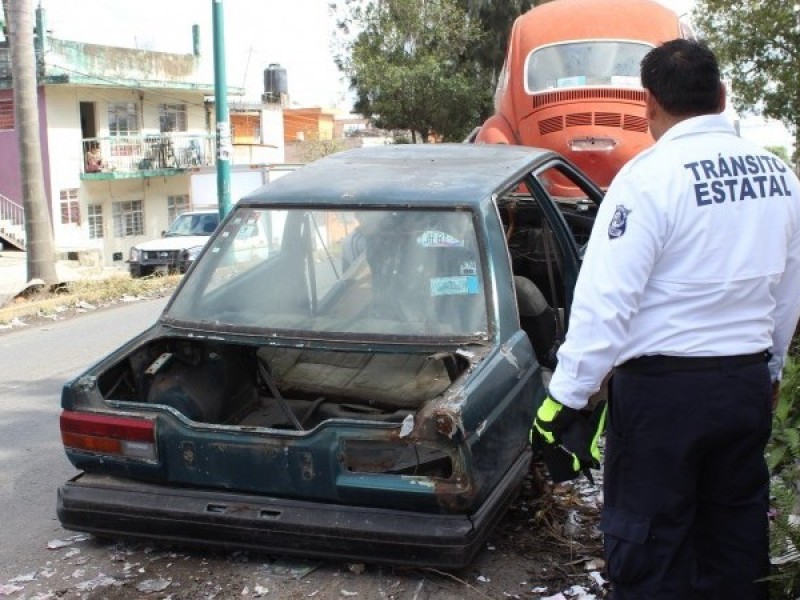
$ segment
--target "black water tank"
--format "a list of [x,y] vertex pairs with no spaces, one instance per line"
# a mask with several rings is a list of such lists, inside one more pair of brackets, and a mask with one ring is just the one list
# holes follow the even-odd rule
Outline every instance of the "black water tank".
[[268,66],[264,72],[264,96],[269,99],[278,100],[282,97],[288,95],[288,85],[286,69],[280,66],[280,64],[274,63]]

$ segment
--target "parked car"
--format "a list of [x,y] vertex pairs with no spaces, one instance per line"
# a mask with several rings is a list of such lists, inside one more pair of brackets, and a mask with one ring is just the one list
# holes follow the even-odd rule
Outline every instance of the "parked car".
[[173,273],[172,272],[184,273],[195,259],[219,224],[219,211],[215,210],[184,212],[178,216],[160,238],[138,244],[131,248],[129,258],[129,270],[132,277],[141,277],[157,272]]
[[[694,37],[691,27],[662,2],[651,0],[561,0],[538,3],[515,20],[510,32],[506,55],[495,93],[495,112],[475,133],[473,139],[479,143],[519,144],[552,149],[569,158],[601,187],[607,188],[614,176],[630,159],[653,143],[646,117],[646,97],[639,74],[641,60],[650,49],[669,39]],[[554,193],[582,195],[581,189],[568,187],[565,180],[556,177],[550,183]]]
[[[587,237],[602,192],[568,161],[553,152],[517,146],[424,144],[363,148],[328,156],[242,198],[223,222],[173,296],[155,325],[64,385],[60,426],[67,457],[82,472],[58,489],[57,514],[64,528],[96,534],[384,563],[459,568],[469,563],[515,496],[532,460],[528,434],[534,410],[543,397],[555,350],[566,326],[582,241]],[[585,200],[550,197],[541,182],[556,171],[586,191]],[[342,249],[356,231],[364,241],[342,269]],[[259,226],[270,235],[252,236]]]

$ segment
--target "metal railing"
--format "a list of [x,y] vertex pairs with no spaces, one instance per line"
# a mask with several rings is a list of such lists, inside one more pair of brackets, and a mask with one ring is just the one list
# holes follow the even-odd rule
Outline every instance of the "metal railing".
[[24,225],[25,221],[24,212],[24,207],[16,202],[5,196],[0,193],[0,232],[4,238],[14,243],[22,249],[25,247],[25,232]]
[[89,138],[82,141],[84,158],[83,173],[118,172],[130,173],[139,171],[188,168],[213,165],[215,154],[215,136],[178,133],[163,133],[161,134],[142,134],[134,136],[119,136],[100,138]]

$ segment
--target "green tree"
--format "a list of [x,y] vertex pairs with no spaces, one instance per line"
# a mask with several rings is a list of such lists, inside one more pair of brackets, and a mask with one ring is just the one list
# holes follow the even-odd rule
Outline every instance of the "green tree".
[[304,162],[311,162],[345,149],[345,144],[343,140],[337,139],[313,139],[304,141],[298,143],[301,157]]
[[718,56],[726,77],[731,83],[734,106],[742,112],[756,112],[781,121],[794,135],[796,159],[800,132],[800,72],[797,66],[800,62],[800,7],[797,3],[780,0],[762,0],[758,2],[743,2],[739,0],[698,0],[693,16],[696,27]]
[[783,160],[784,162],[789,163],[790,159],[788,151],[785,146],[765,146],[765,149],[771,152]]
[[340,6],[339,31],[346,36],[352,31],[357,32],[351,41],[346,41],[337,56],[337,63],[350,79],[351,86],[357,97],[354,108],[372,120],[377,128],[392,130],[411,130],[414,142],[419,135],[424,143],[432,133],[447,141],[462,140],[467,132],[479,123],[482,112],[490,102],[493,91],[480,76],[481,67],[468,56],[474,44],[480,43],[484,36],[475,19],[470,18],[455,0],[376,0],[368,3],[350,2]]
[[[476,21],[485,35],[473,43],[467,53],[467,58],[475,62],[479,70],[478,74],[483,81],[482,85],[493,91],[496,86],[499,74],[505,59],[511,30],[515,19],[533,7],[552,0],[458,0],[459,5],[470,17]],[[482,109],[481,122],[494,113],[493,105],[489,101]]]

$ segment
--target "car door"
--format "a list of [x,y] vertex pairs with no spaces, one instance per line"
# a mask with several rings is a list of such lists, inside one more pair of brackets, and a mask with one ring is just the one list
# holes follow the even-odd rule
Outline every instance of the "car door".
[[[583,246],[587,242],[603,192],[563,157],[551,156],[537,167],[522,183],[497,196],[496,203],[504,228],[513,277],[510,283],[514,288],[521,328],[528,335],[539,363],[546,371],[555,367],[555,354],[566,333],[573,291],[577,278]],[[552,194],[551,190],[562,189],[565,184],[584,191],[584,197],[559,197]]]
[[[533,174],[533,193],[540,203],[549,227],[547,231],[551,236],[556,253],[548,262],[549,267],[557,276],[553,282],[548,281],[550,296],[556,299],[555,304],[563,313],[563,333],[567,328],[572,297],[584,249],[590,235],[598,209],[603,197],[603,191],[597,186],[580,170],[562,157],[554,156],[535,170]],[[583,196],[559,196],[554,194],[560,189],[564,189],[565,184],[569,189],[581,189]]]

